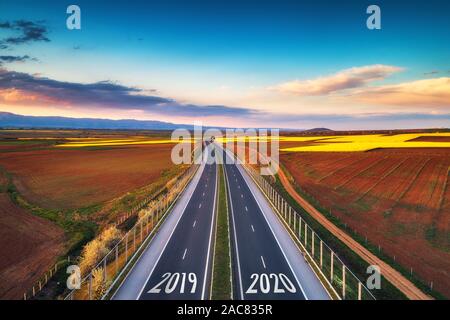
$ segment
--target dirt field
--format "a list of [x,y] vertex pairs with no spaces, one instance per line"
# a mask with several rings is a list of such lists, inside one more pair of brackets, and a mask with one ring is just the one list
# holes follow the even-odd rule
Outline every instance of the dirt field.
[[0,299],[21,299],[25,290],[29,289],[40,276],[51,267],[58,255],[62,254],[64,239],[64,231],[47,220],[32,215],[12,203],[8,195],[4,193],[0,193],[0,284]]
[[[123,135],[119,132],[51,131],[17,130],[13,131],[0,131],[0,242],[0,299],[22,298],[24,290],[29,289],[40,276],[52,266],[58,256],[63,255],[91,236],[95,229],[113,220],[123,210],[146,197],[177,174],[178,170],[173,164],[170,156],[173,144],[165,143],[157,144],[79,147],[59,148],[58,144],[69,143],[82,139],[92,141],[119,139],[138,139],[144,141],[160,139],[167,139],[148,132],[143,136],[128,132]],[[41,216],[47,217],[54,222],[37,216],[10,200],[12,195],[19,196]]]
[[384,252],[388,254],[407,269],[411,268],[427,283],[433,282],[434,288],[450,297],[450,189],[449,185],[450,149],[429,149],[401,149],[377,150],[366,152],[341,152],[337,153],[315,152],[281,153],[281,161],[299,185],[322,205],[359,234],[365,236],[374,244],[379,244]]
[[173,166],[170,158],[171,144],[125,147],[117,147],[106,149],[63,149],[49,148],[41,150],[6,152],[0,152],[0,165],[13,175],[15,184],[21,194],[30,202],[45,208],[63,209],[83,207],[103,202],[150,183],[161,176],[163,171]]

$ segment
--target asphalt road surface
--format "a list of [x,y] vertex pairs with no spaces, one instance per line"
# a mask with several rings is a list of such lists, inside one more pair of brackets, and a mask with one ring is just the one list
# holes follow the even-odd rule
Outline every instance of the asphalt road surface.
[[[209,298],[213,243],[213,230],[215,215],[217,180],[217,168],[216,163],[204,165],[203,171],[184,209],[175,223],[161,228],[173,230],[161,230],[160,234],[169,231],[165,241],[147,249],[136,266],[131,271],[115,295],[113,299],[165,300],[201,300]],[[160,251],[159,256],[150,256],[156,251]],[[158,242],[158,238],[154,242]]]
[[[137,299],[146,300],[199,300],[208,299],[210,295],[212,260],[214,241],[215,212],[217,189],[217,165],[211,161],[202,164],[194,177],[175,205],[170,214],[115,293],[112,299],[123,300]],[[276,300],[329,299],[329,296],[262,194],[256,185],[239,164],[224,164],[227,183],[230,220],[230,231],[233,279],[233,298],[239,300]],[[215,151],[208,158],[215,157]]]
[[286,300],[291,299],[304,300],[305,296],[300,285],[276,239],[241,173],[234,164],[225,164],[229,190],[231,238],[234,262],[234,291],[236,299],[254,300],[265,299],[279,299]]

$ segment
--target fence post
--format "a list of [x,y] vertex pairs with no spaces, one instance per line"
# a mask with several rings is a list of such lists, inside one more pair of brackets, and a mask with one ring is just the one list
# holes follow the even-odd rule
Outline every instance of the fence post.
[[89,277],[88,292],[89,296],[89,300],[92,300],[92,272],[91,270]]
[[116,271],[116,275],[118,272],[118,250],[119,244],[117,244],[115,248],[115,261]]
[[361,282],[358,282],[358,300],[362,300],[362,286]]
[[126,235],[125,248],[125,252],[126,260],[124,261],[128,261],[128,242],[129,238],[128,235],[129,235],[127,231]]
[[315,238],[315,234],[313,230],[312,233],[312,256],[314,259],[315,250],[315,246],[314,248],[315,244],[314,242]]
[[[291,212],[290,208],[291,208],[289,205],[289,227],[292,228],[291,221]],[[287,204],[286,202],[286,206],[287,208]]]
[[331,251],[331,255],[330,268],[330,279],[331,283],[333,282],[334,274],[333,275],[334,259],[334,253],[335,252]]
[[306,223],[305,222],[304,232],[305,232],[304,236],[305,240],[305,247],[307,250],[307,227],[308,227]]
[[107,260],[108,254],[103,260],[103,280],[106,285],[107,277]]
[[140,226],[140,241],[142,244],[143,238],[143,234],[142,227],[143,229],[142,221],[141,219]]
[[343,263],[342,274],[342,278],[343,282],[342,287],[342,295],[343,299],[345,299],[346,293],[346,268],[344,264]]
[[35,294],[35,288],[33,285],[32,291],[32,295],[34,298]]
[[323,242],[324,241],[320,240],[320,266],[322,270],[323,264]]
[[277,193],[276,192],[277,196],[278,210],[281,211],[281,198],[279,194]]
[[302,219],[300,215],[299,218],[299,223],[298,236],[300,243],[301,241],[301,237],[302,223]]
[[27,296],[25,291],[24,296],[24,300],[27,300]]
[[133,231],[133,247],[135,251],[136,249],[136,229],[134,226]]
[[[297,215],[294,210],[294,235],[296,232],[296,225]],[[293,208],[289,207],[291,211],[291,209]]]

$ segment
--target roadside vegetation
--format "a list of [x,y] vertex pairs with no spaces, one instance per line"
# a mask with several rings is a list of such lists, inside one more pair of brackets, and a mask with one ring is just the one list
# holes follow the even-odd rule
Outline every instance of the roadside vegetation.
[[211,296],[213,300],[227,300],[231,299],[231,271],[229,233],[229,222],[227,196],[223,165],[219,165],[218,174],[219,172],[219,184],[218,207],[218,212],[216,226],[216,234],[214,256],[213,276],[212,291]]

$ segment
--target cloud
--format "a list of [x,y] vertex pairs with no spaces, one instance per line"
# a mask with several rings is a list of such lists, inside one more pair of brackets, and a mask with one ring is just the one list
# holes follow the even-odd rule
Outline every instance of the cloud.
[[18,56],[4,55],[5,56],[0,56],[0,66],[4,63],[23,62],[32,60],[33,61],[37,61],[37,59],[35,58],[31,58],[30,56],[26,55],[22,56]]
[[125,86],[109,81],[102,81],[94,83],[79,83],[60,81],[20,72],[10,71],[0,68],[0,102],[11,104],[41,105],[49,103],[63,107],[71,107],[75,106],[89,107],[112,108],[124,110],[139,110],[152,113],[172,116],[197,117],[226,116],[224,117],[247,116],[257,113],[254,109],[236,108],[220,105],[205,105],[183,104],[169,98],[161,97],[152,94],[155,90],[143,90],[138,88]]
[[[143,90],[139,88],[130,87],[109,81],[103,81],[92,83],[81,83],[60,81],[43,77],[37,74],[32,75],[25,73],[6,70],[0,68],[0,103],[4,107],[11,106],[13,112],[15,108],[24,106],[38,110],[44,108],[52,108],[59,113],[76,109],[82,109],[86,112],[108,110],[114,109],[132,114],[137,111],[149,115],[159,115],[171,118],[196,119],[205,121],[209,119],[218,125],[244,126],[298,128],[320,127],[322,126],[345,129],[358,128],[372,128],[419,127],[442,126],[450,119],[447,108],[438,113],[433,110],[429,112],[408,113],[394,112],[363,113],[343,114],[338,112],[325,114],[294,114],[264,111],[248,108],[239,108],[222,105],[208,105],[184,104],[172,99],[155,95],[155,90]],[[394,103],[408,105],[421,98],[424,104],[431,105],[431,96],[440,101],[440,105],[449,106],[450,84],[450,78],[424,80],[403,84],[359,89],[351,95],[341,96],[350,102],[383,103],[390,104]]]
[[340,91],[362,87],[363,87],[374,81],[382,80],[394,73],[404,70],[400,67],[377,64],[379,65],[374,65],[352,68],[343,70],[335,74],[310,80],[296,80],[284,83],[271,88],[280,92],[304,96],[313,96],[326,95]]
[[14,31],[18,31],[20,33],[18,36],[14,36],[8,37],[0,41],[0,49],[5,49],[12,45],[17,45],[31,42],[36,41],[42,41],[49,42],[50,40],[47,36],[48,32],[47,28],[42,21],[36,22],[25,20],[18,20],[11,22],[0,22],[0,29],[6,29]]
[[393,85],[389,85],[360,89],[352,94],[352,98],[362,102],[374,105],[385,105],[409,107],[427,107],[444,108],[448,109],[450,106],[450,77],[442,77],[440,78],[426,79],[402,83]]

